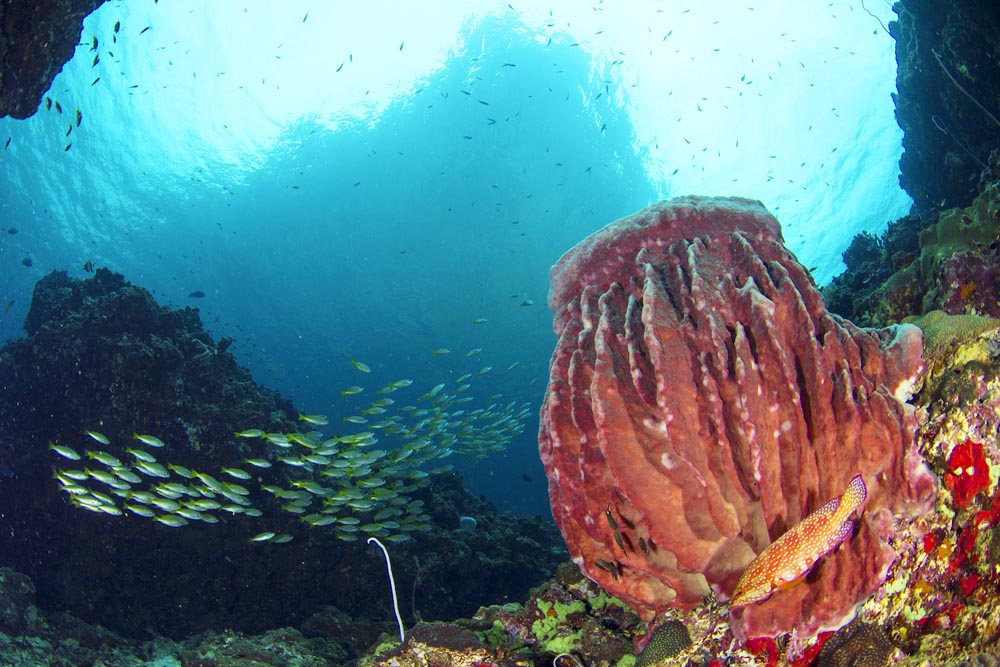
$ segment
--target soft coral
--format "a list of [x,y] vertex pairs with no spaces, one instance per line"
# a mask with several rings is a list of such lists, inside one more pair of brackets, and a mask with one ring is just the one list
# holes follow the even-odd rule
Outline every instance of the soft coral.
[[989,475],[989,467],[982,444],[967,439],[953,448],[948,458],[946,471],[944,477],[945,485],[952,494],[955,504],[963,509],[968,507],[975,495],[988,488],[990,482]]

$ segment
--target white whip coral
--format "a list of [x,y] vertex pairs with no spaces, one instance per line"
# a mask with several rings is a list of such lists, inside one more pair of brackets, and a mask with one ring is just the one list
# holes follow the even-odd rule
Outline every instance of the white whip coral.
[[383,552],[385,558],[392,596],[393,607],[399,630],[400,638],[401,643],[405,642],[404,628],[398,607],[398,602],[390,558],[386,548],[381,541],[374,537],[370,537],[367,541],[368,544],[375,543]]

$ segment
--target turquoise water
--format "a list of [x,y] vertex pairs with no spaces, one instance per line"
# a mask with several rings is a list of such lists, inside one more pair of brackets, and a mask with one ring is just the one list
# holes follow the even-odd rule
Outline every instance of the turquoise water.
[[[907,212],[910,201],[897,185],[901,133],[892,116],[893,41],[857,3],[797,3],[795,7],[651,4],[364,3],[143,3],[106,3],[86,20],[77,52],[47,92],[63,112],[45,106],[29,121],[0,120],[0,187],[0,222],[18,231],[0,238],[0,297],[8,310],[0,321],[0,338],[18,337],[34,281],[51,270],[66,268],[81,278],[85,261],[110,268],[152,291],[162,304],[197,306],[212,334],[234,336],[233,352],[259,382],[288,394],[303,411],[330,415],[332,423],[370,403],[376,388],[403,377],[427,387],[486,369],[469,390],[480,406],[495,394],[539,406],[554,338],[545,301],[549,268],[562,253],[594,230],[664,197],[690,193],[760,198],[781,219],[788,243],[822,283],[841,270],[840,255],[857,231],[880,231],[889,220]],[[547,504],[533,421],[506,453],[474,463],[456,462],[471,486],[504,509],[545,513]],[[893,16],[885,2],[868,7],[886,22]],[[363,360],[373,371],[362,378],[349,360]],[[361,396],[341,396],[342,388],[364,384]]]

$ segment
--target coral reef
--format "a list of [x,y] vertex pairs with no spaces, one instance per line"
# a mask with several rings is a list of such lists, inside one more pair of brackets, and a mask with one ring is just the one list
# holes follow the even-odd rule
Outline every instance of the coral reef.
[[429,667],[433,666],[462,667],[527,667],[532,664],[531,656],[513,653],[501,648],[492,647],[481,641],[475,632],[454,624],[435,623],[417,625],[402,645],[387,642],[378,646],[355,663],[356,667]]
[[963,660],[957,663],[956,667],[997,667],[1000,663],[1000,652],[995,653],[983,653],[969,659]]
[[[942,358],[928,360],[945,369],[928,380],[918,399],[926,411],[926,420],[919,434],[921,449],[932,466],[946,481],[939,490],[935,512],[923,516],[912,526],[920,540],[897,563],[883,594],[868,603],[861,613],[888,625],[891,638],[905,651],[916,656],[934,653],[941,662],[967,658],[998,644],[1000,621],[1000,545],[996,539],[1000,516],[1000,493],[997,489],[1000,455],[997,445],[1000,418],[1000,328],[968,338],[964,343],[941,350]],[[904,664],[921,664],[916,658]]]
[[915,398],[923,416],[917,438],[921,450],[933,471],[945,481],[937,490],[934,510],[911,520],[895,520],[892,541],[900,557],[891,567],[886,583],[858,610],[858,618],[883,630],[897,651],[893,665],[955,665],[997,645],[1000,558],[995,527],[1000,521],[1000,496],[995,485],[1000,462],[996,444],[1000,401],[1000,329],[968,328],[967,317],[935,316],[934,327],[947,330],[950,322],[957,331],[938,335],[950,339],[949,344],[928,346],[927,366],[938,370],[926,377],[923,389]]
[[975,177],[996,145],[1000,108],[1000,79],[997,75],[995,36],[1000,29],[1000,8],[990,0],[966,0],[944,3],[933,0],[903,0],[893,6],[900,17],[889,26],[896,43],[897,73],[895,103],[897,120],[903,131],[904,152],[900,161],[900,183],[914,200],[914,213],[927,217],[945,208],[961,206],[975,196]]
[[[692,646],[667,664],[713,665],[738,664],[807,666],[821,664],[971,665],[991,663],[1000,645],[1000,579],[1000,545],[996,526],[1000,525],[1000,454],[997,443],[1000,427],[1000,320],[975,314],[980,308],[968,306],[973,292],[966,290],[954,315],[938,309],[908,320],[923,330],[925,372],[914,386],[918,421],[917,446],[932,471],[942,480],[934,496],[934,510],[913,516],[901,511],[885,516],[881,528],[896,558],[886,566],[885,581],[857,609],[857,620],[836,633],[819,633],[814,642],[800,624],[789,633],[741,641],[725,623],[728,606],[709,598],[677,616],[691,634]],[[996,253],[990,245],[959,224],[962,212],[953,212],[947,225],[923,235],[927,245],[919,245],[916,218],[894,226],[876,243],[867,238],[851,261],[863,263],[866,252],[884,253],[867,268],[885,265],[908,277],[887,283],[913,287],[896,293],[873,281],[870,312],[882,323],[887,314],[921,313],[925,294],[954,295],[958,289],[938,267],[947,265],[951,257],[934,246],[942,240],[959,238],[958,252],[967,251],[966,261]],[[637,563],[634,514],[622,514],[598,498],[588,523],[597,531],[612,532],[615,572],[628,576]],[[590,328],[605,326],[614,301],[605,296],[600,314],[593,308],[582,311]],[[992,206],[979,201],[971,209],[972,225],[988,229]],[[573,397],[574,423],[589,424],[587,405],[593,394]],[[596,353],[574,353],[572,360],[576,373],[595,363]],[[640,648],[644,640],[641,627],[622,630]],[[614,361],[636,377],[643,377],[647,367]],[[983,175],[984,201],[995,197],[994,181]],[[608,271],[595,270],[586,278],[610,279],[616,262],[608,262]],[[615,339],[604,336],[602,355],[615,350]],[[815,585],[814,572],[796,590]],[[637,279],[621,281],[625,290],[635,289]],[[943,305],[948,296],[927,300],[928,305]],[[603,461],[585,460],[588,473]],[[932,269],[925,278],[920,272],[921,261]],[[820,576],[829,564],[821,560],[818,568]],[[984,282],[979,294],[993,288]],[[619,263],[627,262],[629,254],[624,252]],[[634,346],[634,338],[619,337]],[[608,574],[598,566],[596,575]],[[861,511],[871,514],[870,504]]]
[[912,216],[891,224],[883,236],[877,240],[869,235],[857,236],[851,247],[856,252],[844,254],[848,269],[822,290],[832,311],[866,326],[879,326],[938,310],[951,314],[970,314],[1000,318],[1000,202],[1000,180],[995,172],[1000,162],[1000,150],[990,156],[991,167],[983,171],[979,186],[979,193],[969,206],[942,211],[930,224],[917,223]]
[[35,588],[29,577],[5,567],[0,567],[0,630],[13,634],[18,634],[35,630],[39,613],[35,604]]
[[[346,663],[352,654],[337,641],[307,636],[292,628],[278,628],[253,637],[233,632],[207,632],[177,643],[163,637],[141,640],[132,640],[113,633],[100,626],[88,624],[66,613],[45,614],[35,606],[32,595],[21,595],[16,615],[31,618],[31,625],[14,634],[9,627],[0,627],[0,659],[5,667],[19,667],[101,665],[105,667],[176,667],[194,665],[201,667],[262,667],[266,666],[309,667],[337,667]],[[30,578],[3,568],[0,572],[0,599],[7,600],[12,587],[21,591],[33,588]]]
[[888,636],[880,627],[859,621],[854,621],[826,640],[817,659],[817,667],[886,667],[895,649]]
[[969,207],[942,212],[936,223],[926,228],[920,236],[921,251],[919,275],[925,290],[921,306],[923,312],[939,308],[950,314],[975,314],[1000,318],[1000,260],[996,251],[1000,244],[1000,183],[995,182],[988,185]]
[[[217,470],[251,455],[274,461],[289,450],[232,434],[251,425],[270,432],[292,433],[301,422],[292,403],[259,385],[235,361],[226,342],[215,342],[202,328],[197,310],[159,307],[146,291],[101,268],[88,281],[54,272],[38,282],[26,322],[27,338],[9,342],[0,353],[0,418],[6,426],[1,437],[0,548],[5,564],[32,579],[40,607],[63,609],[88,622],[99,622],[124,636],[145,636],[150,628],[167,628],[174,637],[223,628],[253,633],[290,625],[308,627],[316,635],[335,640],[348,636],[345,653],[354,656],[394,625],[383,561],[362,541],[347,543],[328,527],[307,524],[269,498],[257,504],[264,516],[218,514],[215,525],[193,520],[181,529],[142,519],[75,510],[52,476],[56,465],[63,476],[74,464],[49,449],[50,443],[105,451],[91,455],[125,460],[143,446],[132,433],[158,433],[165,445],[147,450],[186,469]],[[423,507],[427,529],[408,542],[390,545],[405,620],[454,618],[472,613],[486,599],[514,601],[551,574],[565,555],[556,529],[542,519],[497,514],[489,504],[464,490],[459,475],[441,472],[410,496]],[[303,476],[274,466],[241,483],[252,488],[267,474],[276,475],[286,489]],[[283,544],[249,542],[262,529],[295,538]],[[475,518],[475,531],[459,530],[459,516]],[[100,429],[110,444],[100,445],[84,433]],[[104,470],[98,459],[86,459],[92,475]]]
[[913,325],[866,332],[828,313],[807,272],[783,246],[777,222],[759,203],[740,199],[679,198],[604,227],[565,255],[553,270],[549,303],[558,337],[538,441],[549,478],[552,510],[575,561],[590,578],[649,618],[671,607],[691,609],[713,590],[729,597],[746,565],[771,542],[846,487],[853,475],[862,474],[869,491],[858,533],[820,562],[803,584],[734,613],[731,621],[738,636],[772,635],[795,628],[803,636],[844,623],[855,607],[878,587],[896,554],[888,544],[893,519],[926,510],[935,485],[914,447],[915,414],[902,402],[921,371],[921,335]]
[[[875,313],[882,311],[883,285],[892,280],[909,284],[909,274],[902,271],[911,266],[920,253],[919,234],[926,225],[917,215],[911,215],[889,223],[884,233],[879,237],[866,233],[857,235],[843,255],[846,270],[821,289],[828,309],[861,326],[880,326],[888,323],[875,322]],[[905,300],[895,308],[908,314],[919,311],[921,292],[916,289],[909,302]],[[896,290],[900,296],[904,296],[903,290]]]
[[[558,568],[555,578],[533,591],[525,604],[495,605],[481,608],[470,621],[461,623],[476,631],[484,642],[509,655],[519,654],[539,657],[550,663],[558,655],[570,655],[589,667],[618,664],[623,657],[631,657],[634,642],[645,632],[645,628],[636,615],[624,603],[605,592],[592,581],[583,577],[574,565],[566,563]],[[673,646],[677,644],[675,631],[660,638]]]
[[636,667],[645,667],[675,656],[681,651],[691,645],[690,635],[686,627],[680,620],[673,619],[660,625],[650,633],[650,637],[645,647],[639,655],[635,663]]
[[70,60],[80,39],[83,19],[102,4],[103,0],[47,0],[39,2],[21,2],[17,0],[0,0],[0,118],[7,116],[24,120],[35,113],[43,95],[66,62]]
[[328,667],[345,664],[348,654],[334,641],[307,637],[293,628],[278,628],[256,636],[245,636],[235,632],[209,633],[187,640],[176,647],[176,654],[181,665],[196,665],[200,667]]
[[981,355],[988,350],[977,344],[980,338],[988,335],[1000,325],[1000,320],[976,315],[950,315],[938,309],[919,317],[908,317],[905,321],[919,326],[924,334],[926,369],[924,377],[925,381],[936,378],[942,371],[956,362],[956,357],[964,363],[970,360],[973,355],[985,362],[988,358]]

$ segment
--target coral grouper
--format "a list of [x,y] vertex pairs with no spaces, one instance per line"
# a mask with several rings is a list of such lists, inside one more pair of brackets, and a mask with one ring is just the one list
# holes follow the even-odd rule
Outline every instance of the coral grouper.
[[820,558],[833,550],[850,535],[853,525],[850,515],[862,505],[867,496],[867,489],[861,475],[855,475],[851,480],[843,496],[831,500],[819,508],[763,550],[747,568],[741,578],[732,599],[731,607],[735,609],[768,598],[776,589],[789,587],[800,581]]

